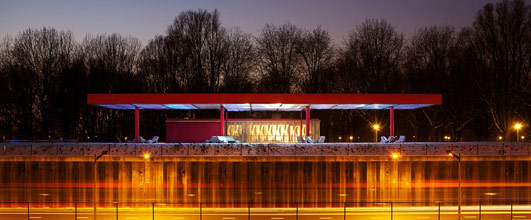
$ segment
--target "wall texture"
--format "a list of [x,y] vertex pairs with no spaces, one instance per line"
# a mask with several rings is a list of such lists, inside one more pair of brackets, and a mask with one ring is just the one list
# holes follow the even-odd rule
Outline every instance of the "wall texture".
[[[243,149],[238,149],[237,153],[231,153],[238,145],[207,145],[203,146],[161,145],[132,145],[122,146],[118,144],[96,146],[92,144],[69,146],[75,148],[89,148],[77,153],[85,156],[45,156],[46,151],[31,149],[32,155],[6,156],[15,152],[28,152],[28,150],[7,150],[16,147],[27,148],[26,144],[4,146],[4,156],[0,156],[0,202],[46,202],[91,202],[94,198],[94,182],[96,182],[97,202],[117,202],[134,206],[133,202],[153,202],[180,203],[184,207],[188,203],[215,203],[220,206],[238,206],[234,203],[283,206],[290,203],[307,202],[306,206],[323,206],[315,202],[381,202],[385,201],[430,202],[438,201],[456,202],[458,165],[455,159],[444,155],[444,149],[448,148],[463,152],[462,169],[464,203],[477,203],[480,199],[486,204],[505,200],[525,202],[531,196],[531,162],[528,152],[519,148],[530,148],[524,144],[499,144],[504,147],[468,144],[453,144],[437,146],[435,145],[371,146],[379,150],[369,150],[367,145],[289,145],[258,145],[253,147],[263,147],[271,155],[259,156],[240,156]],[[166,149],[179,148],[184,155],[167,155],[164,150],[151,152],[151,157],[147,159],[139,155],[146,149]],[[100,148],[110,149],[111,155],[102,156],[95,165],[93,156],[89,156]],[[393,159],[383,152],[384,147],[389,152],[398,150],[403,153],[399,159]],[[293,155],[278,155],[282,150],[272,151],[274,147],[290,149]],[[64,150],[65,145],[53,145],[55,154]],[[293,156],[305,151],[307,147],[314,155]],[[365,156],[353,155],[362,152],[353,150],[365,149]],[[255,149],[254,154],[266,154],[260,150]],[[516,149],[520,156],[506,149]],[[38,149],[49,145],[32,145]],[[496,155],[502,152],[516,155]],[[427,157],[420,152],[432,152]],[[336,147],[342,149],[338,154]],[[344,149],[347,155],[341,155]]]

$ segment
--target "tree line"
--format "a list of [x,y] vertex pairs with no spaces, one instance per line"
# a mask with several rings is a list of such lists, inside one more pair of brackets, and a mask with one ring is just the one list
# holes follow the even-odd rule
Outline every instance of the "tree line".
[[[529,134],[531,99],[531,7],[521,0],[514,0],[488,4],[478,11],[472,24],[459,30],[451,26],[437,25],[420,28],[408,38],[386,20],[369,19],[354,27],[347,39],[340,45],[335,45],[327,31],[320,27],[304,29],[291,24],[266,24],[255,37],[237,28],[227,28],[221,25],[219,11],[191,10],[180,13],[163,35],[156,36],[143,47],[137,38],[111,34],[88,35],[80,42],[75,41],[72,32],[46,27],[39,29],[27,29],[13,38],[5,37],[0,46],[0,134],[3,139],[78,139],[88,141],[123,141],[124,137],[133,135],[133,111],[107,109],[86,105],[86,93],[434,93],[443,95],[443,105],[423,109],[397,112],[395,133],[408,136],[408,140],[441,141],[445,135],[459,141],[482,140],[515,140],[513,125],[516,121],[525,123],[521,134]],[[345,140],[352,135],[355,141],[372,141],[371,125],[375,123],[388,127],[388,111],[346,110],[311,113],[321,119],[321,133],[332,141]],[[141,134],[165,136],[164,120],[168,117],[215,117],[215,112],[142,111]],[[246,117],[270,117],[272,113],[247,113]],[[280,117],[299,117],[297,113],[283,113]]]

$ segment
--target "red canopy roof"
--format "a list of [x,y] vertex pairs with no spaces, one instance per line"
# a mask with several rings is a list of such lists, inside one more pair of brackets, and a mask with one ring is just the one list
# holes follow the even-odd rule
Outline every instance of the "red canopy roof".
[[218,109],[222,105],[229,111],[300,111],[309,105],[311,109],[321,110],[340,109],[387,109],[393,106],[396,109],[415,109],[442,104],[442,94],[87,94],[87,101],[88,104],[109,108],[118,109],[135,109],[136,106],[142,109],[180,109],[184,110],[201,109]]

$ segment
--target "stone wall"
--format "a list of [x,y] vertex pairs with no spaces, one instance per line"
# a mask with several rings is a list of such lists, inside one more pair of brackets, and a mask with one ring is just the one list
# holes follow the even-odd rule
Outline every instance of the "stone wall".
[[0,156],[87,156],[93,156],[107,150],[111,156],[141,156],[145,154],[156,156],[385,156],[395,153],[407,156],[438,156],[445,155],[448,150],[467,156],[530,156],[531,143],[497,142],[451,142],[439,143],[425,143],[381,144],[373,143],[334,143],[312,144],[213,144],[199,143],[165,144],[105,143],[4,143],[0,152]]

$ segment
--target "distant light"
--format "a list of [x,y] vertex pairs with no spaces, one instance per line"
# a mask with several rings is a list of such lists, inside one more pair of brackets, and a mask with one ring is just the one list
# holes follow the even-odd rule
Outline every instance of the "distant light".
[[374,130],[379,130],[380,126],[377,124],[376,123],[373,127]]
[[125,141],[127,141],[128,137],[125,137]]
[[453,156],[453,154],[454,153],[450,152],[449,151],[448,156]]
[[525,137],[526,136],[521,136],[522,141]]
[[261,193],[263,192],[254,192],[254,194],[259,195],[263,194]]
[[517,130],[521,128],[523,126],[519,123],[516,123],[514,126],[515,129]]
[[346,194],[339,194],[340,197],[344,197],[348,195]]
[[484,193],[484,195],[491,196],[497,195],[497,193],[493,193],[491,192],[489,193]]
[[195,194],[188,194],[189,197],[193,197],[197,195]]
[[397,153],[392,153],[391,157],[394,159],[400,158],[398,157],[401,156]]
[[349,139],[352,140],[353,140],[353,136],[350,136]]
[[498,139],[501,140],[504,138],[502,136],[498,136]]
[[49,196],[49,194],[43,193],[41,194],[37,194],[40,196]]
[[342,138],[343,137],[339,136],[339,140],[342,140]]
[[145,159],[149,159],[150,158],[150,154],[144,154],[144,157]]

